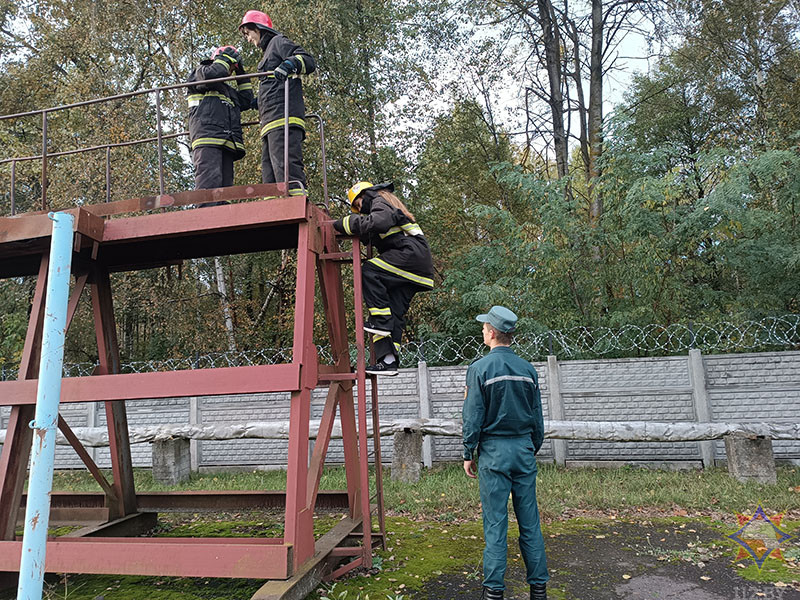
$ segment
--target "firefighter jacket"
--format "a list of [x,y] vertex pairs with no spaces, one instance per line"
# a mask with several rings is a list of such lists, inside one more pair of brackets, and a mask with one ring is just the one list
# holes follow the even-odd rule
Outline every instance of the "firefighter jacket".
[[427,241],[420,226],[408,218],[400,209],[393,206],[381,196],[376,194],[370,198],[365,195],[361,206],[365,214],[355,214],[349,215],[335,222],[333,227],[341,233],[358,236],[375,247],[379,253],[379,257],[368,260],[375,266],[406,279],[425,289],[431,289],[433,285],[433,268],[431,252]]
[[245,156],[245,150],[241,121],[241,111],[249,109],[253,98],[252,85],[249,80],[236,80],[207,84],[203,81],[230,76],[230,63],[218,57],[216,60],[205,60],[189,74],[187,82],[197,82],[197,84],[187,87],[187,99],[189,106],[189,133],[192,151],[197,147],[206,146],[221,147],[234,153],[236,161]]
[[[305,132],[305,108],[300,75],[312,73],[316,68],[316,62],[305,50],[284,35],[264,33],[259,46],[264,50],[264,54],[257,67],[259,72],[273,71],[285,60],[292,60],[297,70],[289,76],[289,110],[290,126],[301,127]],[[258,93],[258,104],[260,120],[260,133],[262,137],[273,130],[284,126],[284,82],[276,79],[273,74],[261,78]]]
[[484,357],[473,362],[467,369],[467,386],[463,408],[463,426],[464,460],[472,460],[480,441],[488,437],[529,437],[534,451],[538,452],[544,440],[544,428],[540,389],[535,368],[527,361],[521,358],[508,346],[496,346]]

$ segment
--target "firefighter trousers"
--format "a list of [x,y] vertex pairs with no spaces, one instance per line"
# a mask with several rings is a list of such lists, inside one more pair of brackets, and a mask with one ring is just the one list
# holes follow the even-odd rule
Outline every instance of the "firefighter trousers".
[[390,336],[373,335],[375,354],[372,358],[374,363],[389,354],[399,357],[399,350],[405,323],[405,317],[413,297],[417,292],[423,289],[412,281],[382,269],[369,262],[362,262],[363,295],[367,306],[370,322],[374,324],[376,328],[391,332]]
[[483,559],[484,580],[483,585],[491,589],[505,590],[504,579],[507,562],[508,498],[511,493],[514,510],[519,526],[519,545],[526,568],[528,585],[546,583],[549,579],[536,495],[537,467],[531,435],[509,437],[494,436],[482,438],[479,445],[478,467],[480,494],[482,506],[485,544]]
[[[282,126],[270,131],[262,137],[262,183],[273,183],[285,181],[284,160],[284,127]],[[289,143],[288,152],[289,166],[288,170],[289,178],[289,190],[298,190],[298,185],[291,182],[299,182],[305,189],[306,185],[306,178],[304,170],[302,151],[302,146],[305,135],[303,128],[293,126],[289,126]]]
[[192,159],[195,170],[195,189],[211,189],[232,186],[234,181],[234,154],[220,147],[212,146],[199,146],[192,151]]

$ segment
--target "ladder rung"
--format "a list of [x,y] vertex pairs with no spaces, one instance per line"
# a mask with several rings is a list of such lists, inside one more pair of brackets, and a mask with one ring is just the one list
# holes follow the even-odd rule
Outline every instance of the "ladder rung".
[[328,260],[346,262],[352,262],[352,253],[348,252],[341,252],[337,253],[326,253],[320,254],[320,259],[324,260]]
[[319,382],[332,381],[341,381],[354,380],[358,377],[356,373],[325,373],[319,375]]

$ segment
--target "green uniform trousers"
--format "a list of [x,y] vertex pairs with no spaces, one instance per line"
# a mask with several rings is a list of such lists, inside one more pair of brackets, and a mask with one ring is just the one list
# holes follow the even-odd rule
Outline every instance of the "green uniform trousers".
[[479,484],[482,507],[485,547],[483,556],[484,586],[493,589],[505,590],[504,579],[507,562],[508,498],[510,493],[520,532],[519,545],[526,567],[528,584],[546,583],[549,579],[536,495],[536,484],[537,468],[533,443],[529,435],[510,437],[482,437],[479,446]]

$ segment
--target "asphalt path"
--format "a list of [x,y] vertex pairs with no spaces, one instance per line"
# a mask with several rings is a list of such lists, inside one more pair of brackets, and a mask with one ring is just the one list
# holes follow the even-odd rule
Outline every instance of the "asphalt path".
[[[737,557],[737,552],[718,530],[701,523],[668,525],[663,523],[619,521],[597,526],[587,526],[586,531],[549,535],[545,526],[547,554],[552,578],[549,587],[549,600],[678,600],[800,600],[800,567],[790,559],[787,570],[773,570],[777,561],[768,560],[762,567],[763,574],[773,582],[757,583],[739,576],[742,568],[754,564],[752,559]],[[441,600],[478,599],[481,595],[481,583],[478,575],[466,570],[458,574],[445,574],[428,582],[422,590],[410,596],[412,600]],[[527,600],[529,596],[518,548],[514,539],[509,548],[509,568],[506,575],[506,599]],[[781,547],[794,557],[800,547],[800,539],[794,538]]]

